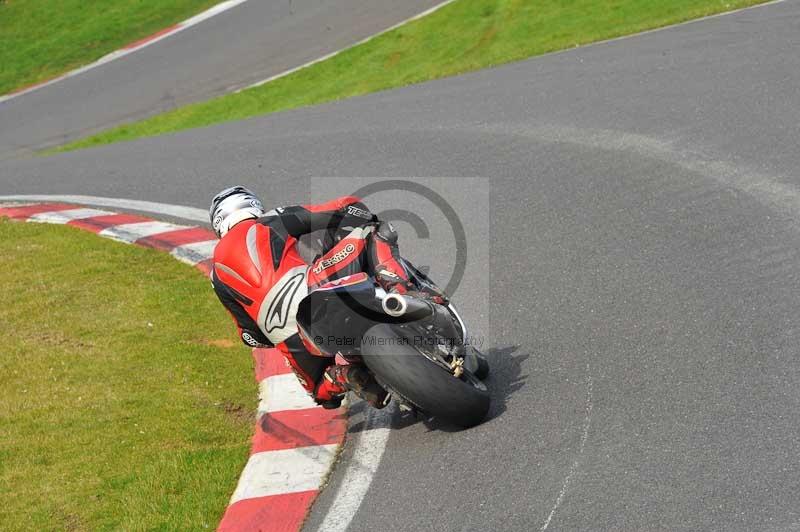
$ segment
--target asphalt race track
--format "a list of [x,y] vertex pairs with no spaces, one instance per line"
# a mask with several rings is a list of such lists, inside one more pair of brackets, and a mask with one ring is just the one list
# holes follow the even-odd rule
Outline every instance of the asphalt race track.
[[65,143],[119,123],[133,121],[189,103],[203,100],[244,87],[354,43],[437,4],[437,0],[406,0],[399,2],[387,0],[250,0],[184,31],[128,56],[0,105],[0,159],[22,155],[36,149]]
[[[0,194],[66,193],[141,199],[205,207],[209,196],[228,183],[244,181],[263,193],[268,203],[297,202],[346,189],[342,181],[315,177],[470,176],[485,180],[419,180],[443,192],[467,222],[468,272],[454,299],[487,342],[494,366],[492,419],[473,430],[458,432],[396,416],[382,461],[349,530],[654,530],[800,530],[800,359],[800,148],[800,2],[788,1],[462,76],[331,104],[173,135],[51,157],[0,162]],[[309,531],[321,525],[344,472],[360,464],[349,461],[363,424],[355,423],[341,462],[307,522]],[[402,245],[415,260],[429,260],[433,272],[445,271],[451,258],[420,238],[401,225]],[[401,194],[395,204],[436,221],[431,205]],[[469,285],[484,280],[491,297]]]

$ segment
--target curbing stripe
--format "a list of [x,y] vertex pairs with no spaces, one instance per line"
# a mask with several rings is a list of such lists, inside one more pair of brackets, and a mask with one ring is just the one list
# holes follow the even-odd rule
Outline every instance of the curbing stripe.
[[206,276],[210,277],[212,272],[212,265],[213,259],[208,259],[193,265],[198,269],[203,272]]
[[[280,351],[276,349],[253,349],[256,376],[260,391],[259,417],[252,441],[251,454],[217,530],[228,532],[259,531],[270,532],[299,530],[344,439],[346,427],[346,409],[325,410],[315,405],[291,371]],[[163,250],[209,274],[216,240],[213,233],[204,228],[180,226],[129,214],[121,214],[57,203],[0,205],[0,217],[44,223],[67,224],[117,241]]]
[[259,385],[260,393],[260,402],[258,408],[258,414],[260,415],[271,412],[294,410],[304,410],[317,406],[304,389],[299,385],[297,377],[292,373],[287,374],[271,376],[261,381]]
[[71,221],[114,214],[106,211],[88,208],[78,208],[76,209],[71,209],[43,212],[30,216],[28,221],[42,223],[65,224]]
[[13,219],[27,219],[36,214],[44,212],[72,209],[76,207],[72,205],[50,203],[48,204],[36,204],[20,205],[16,204],[2,209],[2,216],[6,216]]
[[[167,216],[189,220],[195,222],[208,222],[209,217],[208,210],[185,206],[147,201],[82,195],[1,195],[0,202],[32,202],[52,204],[55,202],[104,207],[115,209],[138,211],[154,214],[158,216]],[[65,208],[73,208],[72,205]]]
[[69,221],[68,225],[74,226],[91,232],[98,233],[107,228],[118,225],[147,221],[145,217],[125,214],[111,214],[107,215]]
[[217,240],[211,240],[193,243],[176,247],[169,253],[174,257],[183,262],[193,265],[208,259],[213,256],[213,251],[216,246]]
[[204,228],[194,227],[154,235],[137,240],[135,244],[168,251],[176,247],[199,242],[210,241],[216,241],[216,235],[212,232]]
[[217,530],[219,532],[264,531],[291,531],[298,530],[305,517],[318,493],[317,489],[306,492],[301,492],[242,500],[235,503],[228,508]]
[[140,239],[158,234],[178,230],[186,227],[158,221],[146,221],[109,227],[98,233],[102,236],[129,243],[133,243]]
[[271,412],[263,415],[259,420],[253,440],[252,449],[253,453],[297,447],[336,444],[341,440],[342,433],[337,422],[340,420],[344,421],[345,415],[336,409],[332,411],[315,407],[303,410]]
[[257,453],[251,455],[243,471],[238,485],[231,499],[231,504],[246,499],[282,494],[317,490],[338,450],[338,445],[327,445],[303,447]]
[[256,379],[259,382],[270,376],[292,373],[292,369],[286,361],[284,357],[283,361],[278,357],[271,356],[271,349],[254,349],[253,354],[255,367]]

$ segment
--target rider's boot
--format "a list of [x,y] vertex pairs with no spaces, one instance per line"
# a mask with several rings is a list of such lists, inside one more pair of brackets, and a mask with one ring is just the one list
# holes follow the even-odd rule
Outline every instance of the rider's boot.
[[363,366],[351,364],[352,365],[333,365],[326,370],[324,376],[324,381],[333,383],[353,392],[373,407],[379,409],[385,407],[388,402],[388,393],[375,379],[373,375]]
[[323,373],[323,377],[314,391],[314,396],[316,403],[326,409],[335,409],[340,407],[348,388],[346,386],[345,382],[339,382],[327,374],[330,368]]

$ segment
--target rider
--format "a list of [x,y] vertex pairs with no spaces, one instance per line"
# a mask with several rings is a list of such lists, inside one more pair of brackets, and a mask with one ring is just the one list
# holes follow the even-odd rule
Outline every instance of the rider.
[[[365,367],[359,364],[337,365],[333,357],[314,355],[320,351],[299,334],[296,317],[299,302],[311,291],[322,284],[359,272],[370,272],[385,290],[404,293],[412,288],[406,270],[398,260],[397,234],[389,223],[379,221],[357,197],[346,196],[318,205],[281,207],[265,212],[261,202],[254,193],[239,185],[223,190],[212,199],[210,217],[213,228],[220,240],[215,249],[211,279],[216,294],[235,320],[242,341],[250,347],[277,347],[283,354],[303,386],[319,404],[326,408],[338,408],[347,390],[351,390],[378,409],[386,405],[388,395]],[[319,230],[328,230],[328,235],[343,230],[350,232],[338,241],[329,236],[325,240],[323,254],[309,266],[301,257],[296,245],[300,236]]]

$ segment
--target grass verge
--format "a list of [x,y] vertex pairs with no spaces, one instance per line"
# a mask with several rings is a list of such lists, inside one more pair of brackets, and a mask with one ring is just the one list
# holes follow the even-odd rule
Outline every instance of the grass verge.
[[112,242],[73,228],[0,221],[0,271],[5,272],[0,299],[0,525],[3,530],[76,530],[213,529],[222,515],[248,454],[256,397],[251,357],[246,347],[228,340],[234,337],[229,321],[202,274],[160,252]]
[[116,0],[112,1],[60,0],[0,0],[0,95],[22,87],[49,79],[77,67],[91,62],[119,48],[189,17],[219,2],[219,0]]
[[123,125],[67,145],[55,151],[71,150],[166,133],[344,98],[457,74],[605,39],[616,37],[729,10],[761,3],[766,0],[542,0],[535,2],[520,0],[458,0],[431,15],[390,32],[327,60],[260,87],[179,108],[139,122]]

